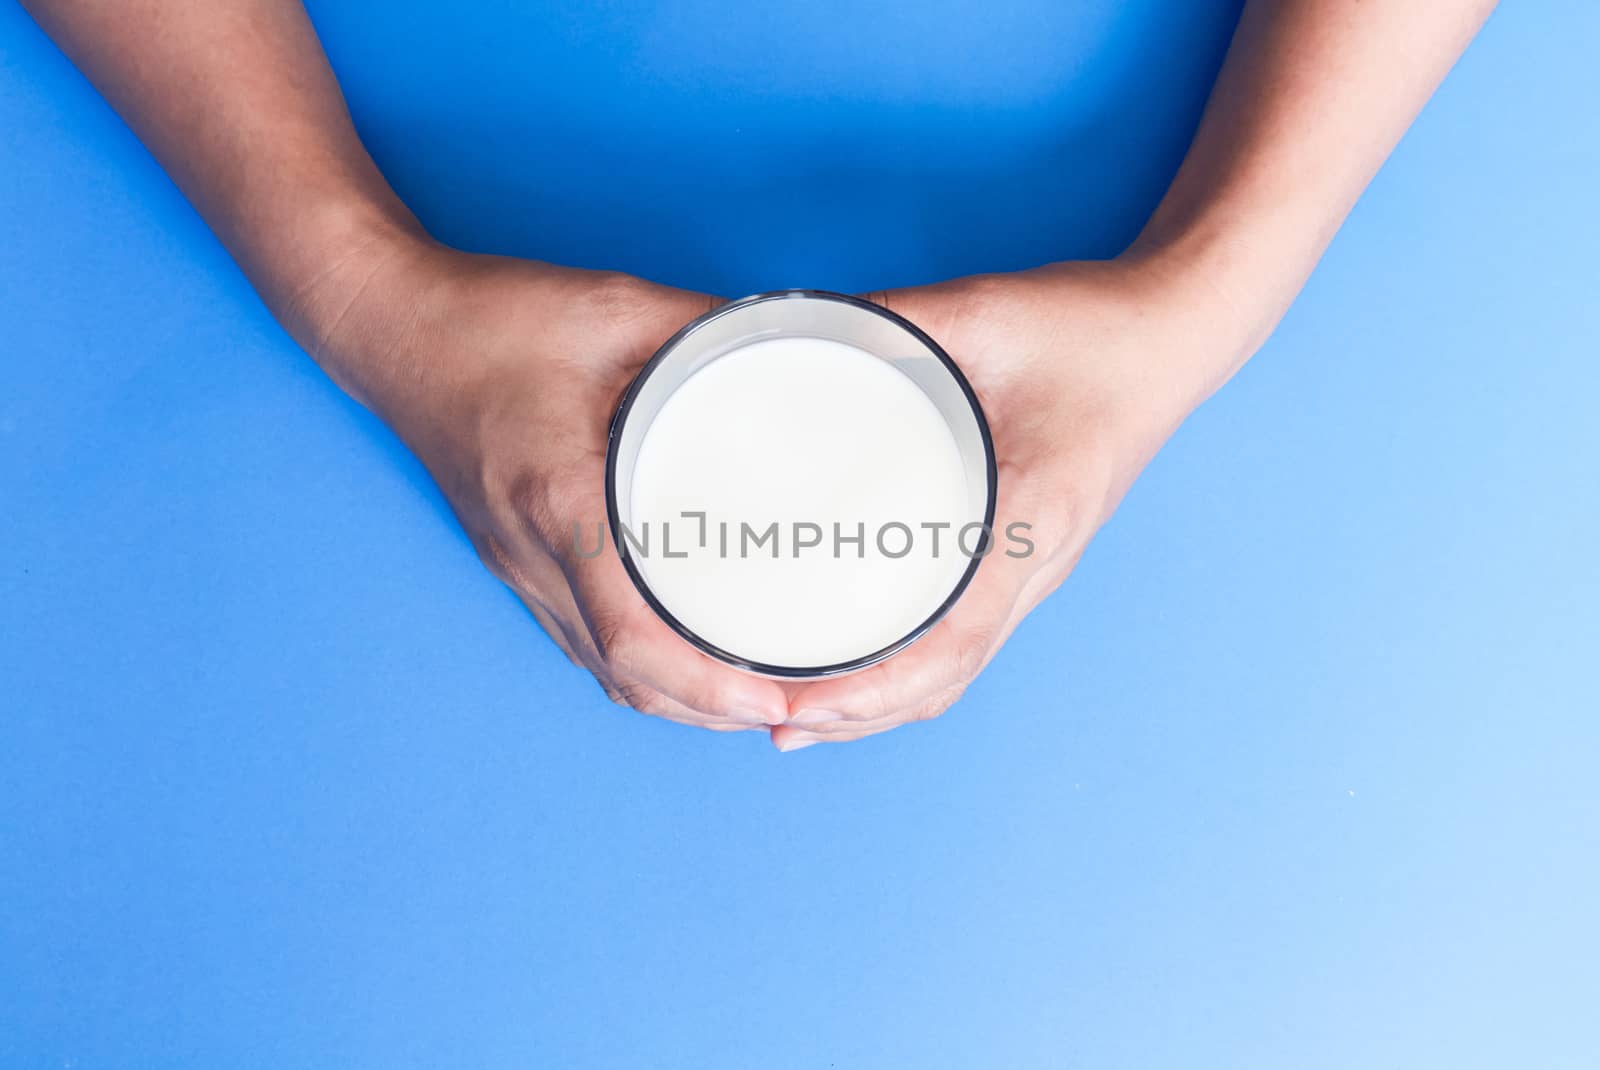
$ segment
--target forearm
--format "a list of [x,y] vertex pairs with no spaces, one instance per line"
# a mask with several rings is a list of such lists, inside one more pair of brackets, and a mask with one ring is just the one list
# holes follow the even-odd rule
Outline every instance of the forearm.
[[1494,0],[1249,0],[1193,144],[1175,180],[1129,255],[1180,275],[1215,302],[1232,338],[1213,362],[1196,370],[1196,403],[1227,379],[1267,337],[1305,282],[1325,248],[1368,183],[1493,8]]
[[340,90],[299,0],[23,0],[26,8],[127,121],[230,250],[269,306],[300,341],[315,353],[322,333],[389,242],[416,241],[421,229],[380,174],[352,127]]

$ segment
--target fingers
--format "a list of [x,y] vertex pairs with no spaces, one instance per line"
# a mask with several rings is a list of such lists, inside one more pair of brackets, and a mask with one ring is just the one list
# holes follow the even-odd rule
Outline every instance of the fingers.
[[615,554],[605,553],[590,559],[574,558],[564,563],[577,602],[606,672],[615,680],[637,682],[677,704],[716,720],[762,726],[782,723],[789,711],[785,693],[779,684],[726,667],[701,654],[670,629],[642,600]]
[[[572,660],[590,670],[613,700],[647,713],[708,728],[765,727],[782,721],[788,710],[787,697],[777,684],[738,672],[710,660],[671,631],[642,600],[615,554],[607,552],[585,559],[576,547],[561,542],[571,535],[549,517],[584,512],[583,507],[569,504],[549,510],[549,496],[540,495],[520,505],[527,541],[513,551],[503,541],[488,539],[490,567],[516,590],[533,615]],[[601,502],[589,502],[589,515],[604,515]]]
[[[820,721],[803,726],[790,722],[770,730],[771,741],[781,751],[791,751],[822,742],[849,742],[884,732],[902,725],[932,718],[942,713],[961,697],[967,685],[963,682],[947,691],[933,695],[919,708],[897,712],[871,720]],[[1008,618],[990,650],[990,657],[1001,648],[1024,617],[1047,596],[1075,566],[1081,555],[1081,551],[1068,559],[1063,570],[1059,571],[1049,566],[1038,570],[1025,582]]]
[[695,710],[662,694],[650,686],[626,677],[617,680],[603,660],[563,579],[549,595],[536,595],[531,591],[514,588],[520,600],[550,638],[574,664],[588,670],[613,702],[664,719],[717,731],[734,731],[767,726],[767,720],[736,720]]
[[[690,708],[637,681],[615,681],[599,657],[580,620],[571,625],[528,595],[518,595],[544,630],[573,663],[588,670],[613,702],[647,714],[684,724],[716,731],[736,731],[767,727],[767,721],[744,721],[714,716]],[[581,638],[573,634],[581,630]]]
[[520,599],[543,630],[573,664],[586,668],[590,667],[590,659],[579,656],[576,651],[580,649],[579,638],[570,632],[568,626],[559,620],[534,598],[521,592],[517,592]]
[[596,675],[596,679],[614,702],[637,712],[688,726],[723,732],[733,732],[769,728],[764,724],[747,723],[714,718],[689,708],[641,684],[613,685],[608,683],[603,676]]
[[514,550],[510,542],[490,534],[474,539],[480,558],[488,569],[514,592],[548,635],[571,661],[586,668],[593,668],[599,660],[573,600],[562,569],[548,554],[537,550],[530,552]]
[[799,750],[817,743],[839,743],[855,741],[899,727],[905,722],[886,719],[874,725],[856,722],[853,730],[840,729],[836,731],[818,732],[809,731],[788,725],[775,726],[769,729],[769,736],[774,746],[781,752]]
[[[807,685],[791,696],[789,724],[799,729],[824,729],[839,722],[902,723],[915,715],[934,716],[955,699],[986,664],[1007,634],[1020,596],[1039,568],[1034,556],[1011,556],[1011,550],[996,539],[989,554],[981,561],[970,585],[947,615],[913,645],[876,666],[854,674]],[[998,516],[1015,516],[1010,507],[997,510]],[[1002,481],[1001,494],[1009,498],[1006,482]]]
[[826,741],[821,737],[784,725],[769,728],[769,738],[778,751],[786,753]]

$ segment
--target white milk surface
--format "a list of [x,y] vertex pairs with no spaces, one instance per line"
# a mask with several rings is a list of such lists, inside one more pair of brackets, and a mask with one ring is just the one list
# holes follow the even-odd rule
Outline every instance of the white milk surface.
[[[632,530],[637,538],[648,523],[648,554],[633,555],[652,592],[676,619],[715,645],[741,658],[784,668],[832,665],[880,650],[908,634],[946,600],[970,561],[957,548],[957,532],[983,516],[970,516],[967,480],[955,438],[932,401],[892,365],[843,342],[794,336],[750,343],[711,362],[693,375],[664,404],[642,439],[632,482]],[[882,526],[894,521],[911,528],[911,552],[897,559],[886,555],[877,540]],[[899,554],[909,542],[900,529],[885,529],[882,540],[888,554]],[[792,526],[803,521],[821,527],[821,545],[797,548],[817,533]],[[864,534],[864,546],[834,542],[835,523],[844,537]],[[776,522],[777,559],[772,556],[773,540],[754,542]],[[707,513],[702,547],[699,518],[681,516],[686,511]],[[923,524],[948,524],[936,533]]]

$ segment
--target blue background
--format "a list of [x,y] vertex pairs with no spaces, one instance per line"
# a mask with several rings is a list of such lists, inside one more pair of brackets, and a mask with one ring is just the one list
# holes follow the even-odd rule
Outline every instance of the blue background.
[[[215,240],[121,123],[13,4],[0,15],[0,1066],[1319,1067],[1595,1066],[1600,1060],[1600,656],[1600,433],[1597,5],[1506,4],[1374,184],[1274,340],[1158,457],[1068,584],[1032,616],[958,707],[940,721],[857,744],[779,756],[761,736],[703,734],[616,710],[482,569],[423,472],[379,423],[337,392],[270,319]],[[324,3],[312,9],[371,150],[438,236],[469,247],[614,268],[729,294],[790,285],[860,289],[1116,252],[1136,231],[1180,159],[1231,30],[1236,5],[1188,0],[991,3],[586,4],[578,15],[513,3]]]

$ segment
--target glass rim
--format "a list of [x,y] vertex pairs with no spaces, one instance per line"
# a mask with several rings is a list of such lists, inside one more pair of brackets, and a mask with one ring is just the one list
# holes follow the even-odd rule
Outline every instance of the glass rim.
[[[685,641],[714,659],[747,672],[778,679],[820,679],[848,674],[880,663],[922,638],[949,612],[969,586],[979,567],[995,546],[993,531],[997,500],[997,467],[991,431],[978,397],[962,371],[939,344],[912,321],[879,304],[848,294],[816,289],[789,289],[759,293],[724,303],[694,318],[669,337],[639,369],[620,399],[608,429],[605,474],[606,512],[614,546],[630,581],[654,613]],[[945,599],[919,624],[897,640],[866,655],[822,666],[786,666],[769,664],[742,657],[705,639],[670,612],[650,588],[621,534],[620,511],[616,494],[617,443],[640,391],[653,373],[680,344],[706,325],[729,314],[760,303],[795,298],[822,300],[848,304],[889,320],[916,338],[942,365],[955,382],[967,402],[982,441],[987,482],[984,517],[984,553],[972,557]]]

